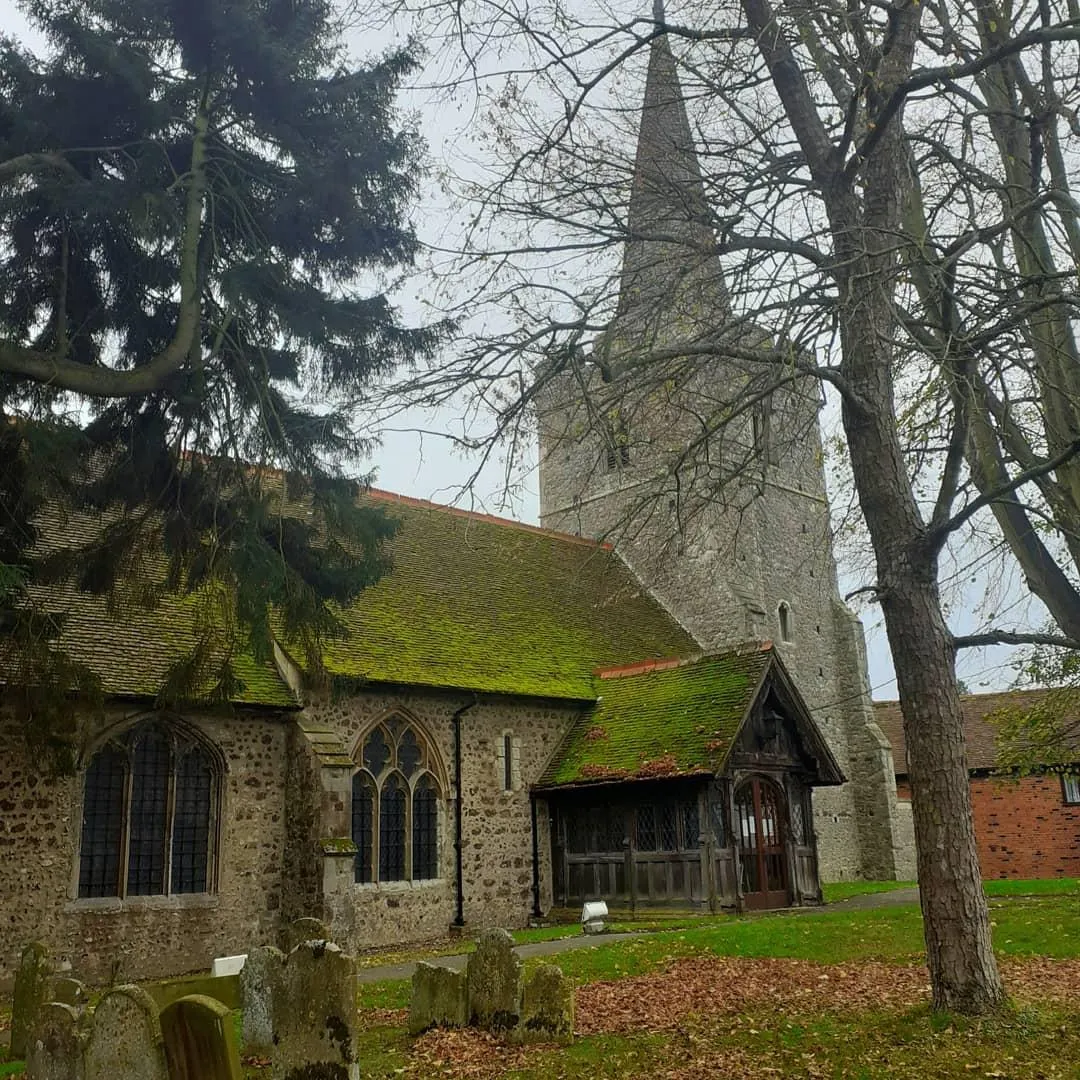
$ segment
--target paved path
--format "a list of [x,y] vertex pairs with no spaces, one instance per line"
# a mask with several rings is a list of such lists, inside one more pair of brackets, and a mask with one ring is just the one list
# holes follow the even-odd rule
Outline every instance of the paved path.
[[[824,913],[875,909],[917,903],[919,898],[918,888],[913,887],[861,895],[821,906],[781,909],[774,912],[760,912],[761,916],[788,914],[812,915]],[[524,944],[515,947],[515,952],[523,959],[540,956],[551,956],[567,951],[598,946],[641,937],[656,931],[641,931],[575,936]],[[416,966],[415,960],[398,964],[376,966],[360,969],[357,979],[362,983],[368,983],[411,978]],[[468,953],[432,957],[430,962],[460,970],[466,965]]]

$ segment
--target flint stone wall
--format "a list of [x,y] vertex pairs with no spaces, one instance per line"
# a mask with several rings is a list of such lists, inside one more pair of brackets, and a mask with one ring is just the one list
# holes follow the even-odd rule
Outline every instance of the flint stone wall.
[[[116,979],[145,980],[208,967],[215,956],[240,952],[276,936],[281,901],[285,806],[285,722],[274,713],[238,712],[231,716],[189,714],[185,718],[220,748],[228,770],[223,778],[218,889],[214,894],[84,900],[77,899],[77,856],[81,825],[82,777],[50,779],[41,775],[12,719],[0,713],[0,865],[0,920],[5,928],[0,947],[0,987],[10,987],[23,943],[34,938],[44,941],[56,962],[70,961],[73,970],[92,983],[107,983]],[[102,730],[136,716],[110,710],[101,729],[86,722],[85,745],[96,746]]]
[[[526,925],[532,913],[532,830],[528,788],[536,782],[578,712],[574,707],[558,702],[496,697],[484,698],[462,715],[463,833],[462,855],[465,923],[471,928]],[[325,700],[305,708],[304,717],[339,731],[350,753],[375,722],[395,710],[419,724],[437,749],[450,784],[439,809],[439,877],[433,881],[351,885],[343,902],[347,910],[335,914],[334,937],[350,950],[444,936],[455,915],[453,788],[453,711],[471,703],[471,697],[420,691],[365,690],[337,701]],[[542,911],[552,904],[549,819],[545,802],[539,801],[538,822]],[[518,740],[520,782],[514,791],[504,791],[498,753],[505,731]],[[303,909],[303,899],[287,900],[290,909]]]

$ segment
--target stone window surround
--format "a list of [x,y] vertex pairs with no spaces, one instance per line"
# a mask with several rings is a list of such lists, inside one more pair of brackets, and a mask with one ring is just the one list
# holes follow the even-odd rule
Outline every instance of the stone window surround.
[[[107,914],[154,908],[176,910],[192,908],[213,908],[219,905],[218,890],[221,866],[223,823],[229,820],[227,802],[227,761],[220,748],[198,725],[178,715],[152,711],[138,713],[111,725],[86,746],[76,765],[76,792],[73,809],[75,843],[65,912]],[[167,729],[172,728],[178,736],[199,743],[209,754],[214,772],[209,839],[208,892],[99,897],[79,897],[81,859],[84,783],[86,770],[95,754],[112,740],[123,736],[144,722],[155,722]],[[170,808],[167,833],[171,837],[172,821]],[[166,873],[167,888],[171,888],[171,875]],[[125,820],[131,810],[125,802]],[[122,868],[126,863],[126,851],[122,858]]]
[[793,625],[794,621],[794,609],[790,601],[783,599],[777,604],[776,611],[778,630],[781,642],[789,645],[794,644],[795,638]]
[[[436,887],[445,884],[442,862],[448,846],[445,841],[448,783],[443,762],[436,743],[422,721],[409,710],[401,707],[395,707],[387,710],[361,728],[353,742],[351,756],[355,764],[354,776],[363,772],[374,787],[371,852],[373,877],[377,878],[379,866],[378,852],[380,800],[383,782],[393,773],[404,781],[406,793],[405,860],[406,876],[412,873],[412,817],[414,810],[413,794],[417,783],[423,776],[429,777],[435,787],[437,816],[436,833],[436,864],[440,872],[436,878],[405,878],[386,881],[353,882],[353,889],[365,891],[406,891],[416,888]],[[390,738],[391,756],[375,778],[363,760],[365,742],[380,727]],[[418,771],[411,777],[406,776],[397,763],[396,750],[400,735],[410,728],[421,749]],[[400,725],[401,733],[394,732],[395,725]]]
[[[496,780],[500,793],[504,795],[512,795],[520,791],[523,787],[520,762],[521,741],[519,736],[515,735],[512,729],[504,729],[499,733],[495,745]],[[508,788],[505,783],[506,775],[506,762],[505,751],[507,739],[510,739],[510,764],[511,784]]]

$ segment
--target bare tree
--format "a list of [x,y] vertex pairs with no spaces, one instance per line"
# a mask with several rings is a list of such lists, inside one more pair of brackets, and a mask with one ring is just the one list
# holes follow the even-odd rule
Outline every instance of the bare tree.
[[[840,2],[836,0],[749,0],[722,6],[687,3],[675,14],[636,19],[602,7],[578,15],[557,2],[542,6],[480,0],[418,11],[429,33],[465,50],[469,76],[488,98],[496,179],[472,187],[477,204],[459,270],[477,275],[464,311],[480,299],[503,314],[498,333],[481,328],[456,361],[419,375],[401,390],[410,400],[445,401],[466,387],[497,411],[497,434],[517,441],[555,380],[576,380],[588,423],[607,431],[613,454],[620,454],[620,416],[665,407],[664,387],[689,384],[720,356],[734,374],[722,392],[698,393],[695,407],[671,422],[698,433],[674,455],[623,527],[638,527],[690,470],[710,472],[705,489],[730,500],[760,463],[761,441],[749,436],[762,402],[787,398],[797,419],[816,395],[806,384],[824,382],[839,399],[851,475],[874,555],[875,577],[863,590],[881,604],[897,674],[907,738],[926,940],[936,1007],[979,1013],[1003,1002],[976,855],[954,662],[957,648],[1000,643],[1076,644],[1080,639],[1080,369],[1073,327],[1080,232],[1068,174],[1078,144],[1080,10],[1074,0]],[[634,212],[624,128],[638,101],[628,89],[650,47],[663,36],[677,55],[701,160],[699,176],[681,178],[682,219]],[[994,627],[966,638],[951,634],[942,611],[938,563],[946,545],[975,525],[993,526],[1058,627]],[[637,249],[681,266],[680,289],[649,297],[646,284],[628,287]],[[637,289],[633,313],[619,305]],[[622,272],[611,253],[626,248]]]

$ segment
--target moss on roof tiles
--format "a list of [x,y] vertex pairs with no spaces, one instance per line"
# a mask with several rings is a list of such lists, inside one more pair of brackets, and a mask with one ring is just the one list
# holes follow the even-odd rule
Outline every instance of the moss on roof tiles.
[[[350,679],[592,701],[595,667],[690,653],[697,648],[691,637],[640,587],[624,563],[607,547],[574,537],[407,500],[396,500],[389,510],[401,523],[391,546],[394,569],[341,614],[349,635],[328,643],[323,660],[329,673]],[[195,642],[196,605],[190,598],[166,597],[151,611],[132,606],[111,614],[104,599],[71,589],[49,590],[48,606],[66,616],[60,646],[100,675],[105,693],[156,697],[172,665],[189,653]],[[244,687],[236,703],[282,707],[296,706],[296,700],[273,664],[242,655],[233,666]],[[84,515],[63,515],[48,523],[58,536],[92,535],[96,525]]]
[[478,515],[404,501],[390,509],[401,525],[391,545],[394,569],[341,614],[349,636],[329,643],[323,656],[330,674],[377,681],[592,701],[594,668],[651,658],[686,655],[697,649],[692,637],[646,592],[611,548],[577,538]]
[[713,773],[720,770],[763,675],[772,658],[771,648],[759,647],[650,667],[641,664],[624,672],[601,672],[595,679],[597,704],[576,724],[539,783],[543,787],[606,781]]

